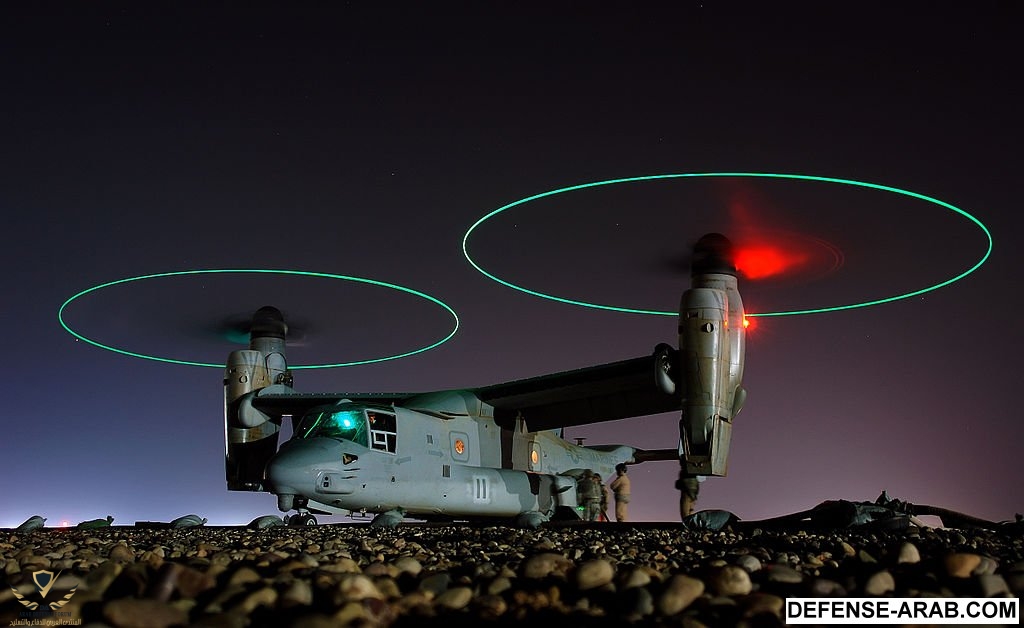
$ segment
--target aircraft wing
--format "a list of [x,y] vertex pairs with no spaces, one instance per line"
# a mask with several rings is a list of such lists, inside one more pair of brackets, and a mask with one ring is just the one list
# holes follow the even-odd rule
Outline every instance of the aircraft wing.
[[345,399],[357,402],[390,405],[415,396],[419,393],[269,393],[260,392],[253,397],[252,402],[253,407],[267,414],[278,416],[283,415],[291,415],[298,416],[316,406],[333,404]]
[[653,355],[473,389],[479,399],[495,408],[495,420],[501,427],[513,429],[517,415],[524,417],[528,430],[536,431],[566,427],[681,410],[681,394],[665,392],[658,384],[659,360],[665,359],[657,351]]

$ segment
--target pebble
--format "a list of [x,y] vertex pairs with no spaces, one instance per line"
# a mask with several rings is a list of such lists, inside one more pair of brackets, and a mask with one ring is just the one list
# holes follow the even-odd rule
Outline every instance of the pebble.
[[982,556],[979,565],[972,570],[972,575],[990,575],[995,573],[998,567],[998,561],[986,556]]
[[910,564],[915,564],[920,562],[921,558],[918,548],[911,542],[907,541],[902,543],[898,553],[897,562],[901,564],[909,563]]
[[795,569],[784,565],[771,565],[765,569],[768,581],[782,583],[794,584],[802,582],[804,578],[803,574]]
[[446,590],[435,598],[435,603],[448,609],[457,610],[464,608],[469,604],[473,597],[473,589],[466,586],[458,586]]
[[227,581],[227,586],[243,586],[250,583],[259,582],[261,578],[260,574],[253,568],[246,566],[242,566],[233,572]]
[[873,573],[867,580],[864,586],[864,592],[870,596],[880,596],[895,590],[895,580],[892,574],[888,570],[884,570]]
[[744,595],[748,593],[752,590],[752,582],[749,574],[743,569],[739,567],[731,565],[718,568],[714,571],[711,577],[711,587],[718,595],[725,596],[731,596]]
[[1007,573],[1004,577],[1004,581],[1006,582],[1008,587],[1013,594],[1019,597],[1024,596],[1024,572],[1015,572]]
[[564,576],[573,565],[572,561],[563,555],[549,552],[545,552],[528,558],[522,565],[522,576],[525,578],[531,578],[536,579],[545,578],[553,574],[555,575]]
[[1008,584],[1002,575],[992,574],[982,574],[977,577],[980,592],[982,597],[1008,596],[1012,595]]
[[810,596],[815,597],[843,597],[848,594],[842,585],[836,581],[824,578],[816,578],[810,583],[809,590]]
[[500,595],[488,593],[477,597],[475,601],[475,605],[480,615],[482,620],[492,620],[502,616],[507,611],[508,605],[504,598]]
[[780,618],[782,617],[784,601],[782,597],[768,593],[754,592],[744,598],[743,603],[745,617],[750,617],[764,613],[770,614]]
[[762,567],[762,562],[755,556],[750,554],[746,554],[738,557],[735,564],[744,569],[749,573],[753,573],[759,571]]
[[947,573],[951,576],[958,578],[965,578],[970,577],[975,568],[981,566],[981,556],[969,553],[954,553],[945,557],[944,562]]
[[689,606],[705,592],[705,585],[702,580],[686,575],[676,575],[669,579],[667,587],[657,602],[657,609],[661,614],[670,616],[677,614]]
[[370,578],[361,574],[345,574],[338,583],[337,588],[337,593],[340,599],[347,600],[361,601],[367,598],[383,599],[381,592]]
[[615,574],[615,569],[607,560],[601,559],[595,559],[583,563],[576,569],[574,579],[579,590],[584,591],[602,586],[611,582]]
[[280,596],[281,605],[284,607],[303,606],[310,606],[313,602],[313,590],[311,585],[307,580],[296,579],[290,583]]
[[402,573],[407,573],[413,576],[419,575],[423,568],[421,563],[416,558],[408,556],[401,556],[393,564],[398,571]]
[[245,595],[236,605],[231,606],[231,612],[247,615],[251,613],[257,608],[261,606],[271,607],[277,602],[278,594],[274,588],[265,586]]
[[116,626],[131,626],[135,628],[163,628],[186,623],[189,615],[181,609],[161,601],[144,599],[121,598],[106,603],[103,608],[103,616],[112,624]]
[[641,587],[634,587],[623,592],[620,598],[619,608],[621,609],[621,613],[628,621],[636,621],[644,617],[651,615],[655,612],[653,595],[645,588]]
[[651,583],[651,575],[645,569],[639,568],[632,568],[628,567],[624,568],[619,579],[619,586],[622,590],[639,587],[645,587]]

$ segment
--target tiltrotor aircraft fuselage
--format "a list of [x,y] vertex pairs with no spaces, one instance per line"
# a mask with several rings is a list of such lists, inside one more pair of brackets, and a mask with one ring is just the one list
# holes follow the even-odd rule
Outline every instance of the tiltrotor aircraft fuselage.
[[[697,476],[725,476],[733,418],[742,408],[745,323],[730,242],[720,234],[707,234],[695,244],[690,287],[683,293],[679,313],[679,349],[660,343],[648,356],[483,387],[416,393],[296,393],[284,353],[288,328],[279,310],[264,306],[252,318],[249,348],[230,353],[225,376],[226,472],[229,490],[266,491],[276,494],[281,512],[297,511],[290,524],[315,524],[312,514],[377,514],[377,521],[395,523],[403,517],[419,519],[507,519],[532,527],[550,519],[583,517],[579,484],[586,469],[610,479],[617,464],[670,459],[680,461],[681,515],[690,514]],[[582,446],[561,438],[562,427],[680,411],[680,438],[676,448],[645,451],[630,445]],[[292,417],[292,437],[278,447],[280,429],[285,416]]]

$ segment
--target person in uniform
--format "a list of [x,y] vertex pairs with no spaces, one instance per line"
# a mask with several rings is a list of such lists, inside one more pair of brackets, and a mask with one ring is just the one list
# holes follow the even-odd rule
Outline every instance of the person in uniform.
[[597,521],[609,521],[607,514],[608,495],[606,486],[603,482],[603,478],[599,473],[595,472],[593,475],[594,481],[597,486],[599,497],[599,503]]
[[676,487],[680,492],[680,514],[683,519],[694,513],[694,506],[698,498],[699,492],[699,481],[698,476],[690,475],[681,471],[676,483]]
[[615,505],[615,517],[617,522],[623,522],[627,521],[628,513],[628,506],[631,491],[630,480],[627,474],[627,465],[624,463],[619,463],[615,468],[617,475],[615,479],[610,483],[609,487],[613,493]]
[[579,482],[579,498],[584,508],[583,520],[587,521],[597,521],[600,515],[601,487],[596,480],[592,471],[588,469],[583,472]]

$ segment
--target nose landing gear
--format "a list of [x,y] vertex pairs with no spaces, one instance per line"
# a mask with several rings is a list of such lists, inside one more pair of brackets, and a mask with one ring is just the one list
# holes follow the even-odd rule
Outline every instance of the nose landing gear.
[[317,521],[314,515],[311,514],[307,508],[308,503],[307,499],[290,494],[281,494],[278,496],[279,508],[283,511],[291,510],[293,506],[298,513],[284,518],[285,523],[291,527],[298,527],[313,526],[317,525]]
[[300,509],[296,514],[285,518],[288,526],[293,527],[317,526],[317,521],[316,517],[304,509]]

